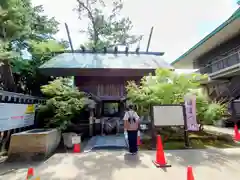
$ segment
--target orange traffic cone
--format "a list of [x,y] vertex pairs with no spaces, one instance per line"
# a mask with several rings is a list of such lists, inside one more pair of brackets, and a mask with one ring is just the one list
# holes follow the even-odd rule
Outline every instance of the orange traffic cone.
[[28,179],[33,177],[34,175],[34,169],[33,168],[29,168],[28,170],[26,179],[28,180]]
[[79,153],[80,151],[80,144],[74,144],[74,147],[73,152],[75,153]]
[[156,155],[156,160],[152,162],[154,163],[156,167],[163,167],[161,168],[167,167],[171,167],[171,165],[168,165],[166,162],[163,148],[162,143],[161,136],[159,135],[157,135],[157,140]]
[[236,141],[240,141],[240,134],[239,133],[237,124],[235,124],[234,129],[234,140]]
[[187,169],[187,180],[194,180],[193,171],[191,166],[188,166]]
[[137,145],[140,146],[141,145],[140,132],[139,130],[138,132],[137,141]]

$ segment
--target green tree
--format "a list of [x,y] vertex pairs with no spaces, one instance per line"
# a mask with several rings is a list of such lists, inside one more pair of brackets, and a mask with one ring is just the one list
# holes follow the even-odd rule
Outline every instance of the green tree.
[[[38,64],[44,59],[46,59],[46,55],[41,55],[40,59],[36,62],[31,62],[31,63],[22,61],[21,54],[21,50],[28,48],[32,54],[33,52],[33,59],[36,60],[36,54],[34,49],[39,49],[39,46],[44,47],[44,52],[49,52],[49,49],[46,49],[46,46],[50,46],[53,47],[53,43],[56,42],[52,37],[58,30],[58,22],[53,18],[49,18],[42,14],[43,10],[42,6],[33,7],[30,0],[1,0],[0,3],[0,73],[0,85],[2,89],[10,91],[17,91],[17,87],[16,84],[21,84],[19,89],[26,89],[22,83],[15,83],[15,81],[19,81],[24,82],[25,77],[29,77],[24,75],[20,78],[19,75],[26,74],[26,70],[29,70],[28,74],[37,69],[30,64]],[[13,76],[12,71],[15,75],[18,74],[18,76]],[[54,46],[58,49],[60,48],[56,45]],[[38,47],[35,46],[38,44]]]
[[58,22],[53,18],[49,18],[42,14],[43,10],[42,6],[33,7],[30,0],[1,0],[0,5],[0,39],[5,43],[3,47],[7,50],[16,50],[27,47],[26,40],[33,39],[41,41],[50,37],[58,31]]
[[212,124],[214,121],[219,120],[226,114],[226,105],[219,102],[212,102],[206,94],[202,93],[200,85],[200,81],[208,77],[207,76],[198,74],[179,74],[172,71],[171,70],[157,69],[154,76],[150,75],[142,78],[141,83],[138,85],[133,82],[129,82],[127,89],[127,96],[133,103],[137,105],[139,113],[142,115],[149,115],[150,109],[151,106],[157,104],[179,104],[184,102],[184,96],[190,93],[196,95],[197,99],[197,116],[198,120],[206,124]]
[[37,120],[38,118],[39,122],[43,122],[44,126],[50,127],[53,128],[57,128],[61,130],[65,130],[74,122],[71,122],[75,119],[79,120],[79,116],[83,108],[87,108],[86,109],[90,106],[95,105],[95,101],[88,99],[88,98],[85,93],[81,92],[79,92],[77,88],[73,88],[69,85],[70,83],[70,79],[66,78],[58,78],[53,81],[52,81],[48,84],[41,87],[42,92],[49,98],[47,101],[48,102],[44,105],[40,106],[39,111],[37,115]]
[[78,4],[77,10],[79,17],[79,19],[88,18],[89,24],[86,32],[89,38],[89,42],[85,44],[88,48],[92,48],[101,49],[104,47],[111,47],[117,45],[128,45],[133,44],[139,41],[143,36],[130,35],[130,31],[133,27],[130,19],[122,17],[120,13],[123,7],[123,3],[122,0],[116,0],[112,1],[112,8],[110,13],[105,13],[104,10],[107,9],[105,2],[102,0],[77,0]]
[[47,84],[53,78],[45,76],[40,73],[38,67],[50,59],[55,55],[54,51],[55,52],[63,51],[65,48],[64,44],[63,44],[52,39],[40,42],[36,42],[35,40],[30,41],[29,44],[29,53],[30,51],[32,57],[30,60],[26,60],[20,57],[12,58],[10,62],[11,62],[11,65],[12,69],[16,82],[18,88],[18,92],[22,92],[38,96],[41,95],[40,87],[43,85]]

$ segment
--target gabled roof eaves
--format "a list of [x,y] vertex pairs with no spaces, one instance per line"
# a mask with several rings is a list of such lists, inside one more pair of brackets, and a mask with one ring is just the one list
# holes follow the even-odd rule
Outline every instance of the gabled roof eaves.
[[54,52],[55,54],[70,53],[74,53],[74,54],[78,53],[82,53],[84,54],[88,53],[93,54],[131,54],[129,55],[134,54],[145,55],[149,55],[162,56],[166,53],[162,52],[150,52],[140,51],[137,53],[134,51],[128,51],[127,53],[124,51],[119,51],[116,53],[112,50],[106,52],[108,53],[104,53],[104,51],[95,52],[92,50],[85,50],[85,52],[84,52],[81,50],[74,50],[73,52],[70,50],[66,50],[64,51]]
[[51,69],[55,68],[68,69],[74,68],[81,69],[155,69],[160,68],[173,69],[173,67],[159,56],[153,55],[149,55],[144,54],[140,55],[136,54],[128,54],[130,55],[122,54],[118,54],[86,53],[64,53],[56,56],[45,63],[39,68],[42,69]]

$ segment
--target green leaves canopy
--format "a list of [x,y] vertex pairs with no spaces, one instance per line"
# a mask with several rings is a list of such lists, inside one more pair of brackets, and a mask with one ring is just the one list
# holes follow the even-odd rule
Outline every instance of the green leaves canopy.
[[73,88],[70,84],[70,79],[66,78],[59,78],[53,81],[52,81],[47,85],[42,86],[41,91],[49,98],[47,101],[46,105],[43,105],[40,107],[37,119],[41,121],[45,121],[45,126],[54,128],[58,128],[61,130],[65,130],[72,124],[72,120],[79,117],[79,113],[81,113],[81,110],[90,102],[92,103],[84,93],[80,92],[75,88]]
[[180,103],[184,101],[184,96],[188,93],[193,89],[197,89],[200,85],[197,79],[204,79],[207,77],[197,74],[193,74],[189,75],[176,73],[170,70],[162,69],[157,69],[154,76],[150,75],[143,78],[141,81],[140,85],[137,85],[133,82],[129,82],[128,87],[127,85],[128,97],[135,102],[142,103],[147,106],[151,104],[176,104]]
[[47,40],[39,42],[33,40],[29,41],[29,50],[31,54],[31,60],[26,60],[20,57],[11,58],[10,61],[12,69],[12,71],[15,77],[15,81],[18,87],[18,91],[30,94],[37,96],[41,95],[40,88],[43,85],[48,83],[51,79],[50,77],[47,77],[39,73],[38,67],[53,57],[55,52],[64,50],[64,46],[58,42],[50,39],[51,40]]
[[130,101],[137,105],[140,114],[145,115],[149,113],[149,109],[151,105],[158,104],[179,104],[184,102],[184,96],[189,93],[196,95],[197,99],[197,116],[199,120],[203,121],[208,124],[212,124],[215,120],[219,120],[226,115],[226,105],[219,102],[213,102],[208,99],[208,96],[200,91],[200,81],[209,78],[205,75],[202,75],[194,73],[192,74],[179,74],[173,71],[164,69],[157,69],[155,72],[155,76],[150,75],[142,78],[141,82],[138,86],[135,82],[129,82],[127,89],[127,95]]
[[[53,51],[61,51],[66,47],[63,44],[56,41],[52,37],[58,30],[58,22],[54,18],[50,18],[44,15],[43,14],[43,6],[32,7],[31,0],[1,0],[0,3],[0,63],[7,73],[3,73],[0,77],[0,83],[4,90],[9,90],[23,93],[27,93],[39,96],[40,86],[48,82],[49,78],[44,77],[39,74],[38,70],[38,66],[50,59]],[[31,54],[33,58],[29,61],[21,58],[22,49],[27,49]],[[11,80],[11,84],[16,87],[7,87],[7,81]]]
[[21,48],[26,45],[26,40],[31,39],[38,40],[42,40],[47,38],[45,37],[55,34],[58,30],[58,22],[53,18],[49,18],[46,16],[42,15],[43,11],[42,6],[33,7],[30,0],[1,0],[0,5],[0,39],[5,43],[4,48],[8,49],[9,48]]

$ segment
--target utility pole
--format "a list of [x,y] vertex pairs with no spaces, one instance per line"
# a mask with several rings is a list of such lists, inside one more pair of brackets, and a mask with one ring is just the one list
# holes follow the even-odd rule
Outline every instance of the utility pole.
[[153,31],[153,28],[155,27],[151,27],[151,28],[148,41],[146,52],[150,51],[149,50],[150,45]]
[[74,50],[71,38],[69,30],[67,23],[65,23],[65,26],[68,37],[69,42],[72,53],[74,53]]

